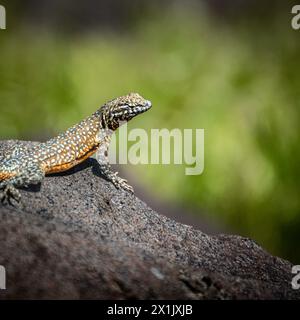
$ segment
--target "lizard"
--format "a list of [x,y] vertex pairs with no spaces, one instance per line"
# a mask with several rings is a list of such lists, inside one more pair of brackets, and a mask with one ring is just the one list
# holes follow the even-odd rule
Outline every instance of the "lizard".
[[95,154],[102,175],[109,181],[113,183],[116,188],[126,190],[133,193],[133,189],[126,180],[118,176],[118,172],[114,172],[111,167],[108,160],[108,154],[109,144],[113,133],[119,126],[151,108],[152,103],[136,93],[131,93],[109,101],[104,104],[94,113],[77,124],[71,127],[56,137],[32,147],[18,146],[0,162],[0,190],[2,190],[0,197],[2,202],[6,200],[11,203],[11,198],[19,202],[21,198],[18,188],[28,187],[28,185],[37,184],[41,183],[46,175],[54,173],[63,172],[75,166]]

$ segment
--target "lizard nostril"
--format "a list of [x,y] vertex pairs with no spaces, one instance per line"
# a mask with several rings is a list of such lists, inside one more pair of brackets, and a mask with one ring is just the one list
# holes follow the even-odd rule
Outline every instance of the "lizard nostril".
[[145,106],[148,108],[150,108],[152,105],[151,101],[147,100],[145,102]]

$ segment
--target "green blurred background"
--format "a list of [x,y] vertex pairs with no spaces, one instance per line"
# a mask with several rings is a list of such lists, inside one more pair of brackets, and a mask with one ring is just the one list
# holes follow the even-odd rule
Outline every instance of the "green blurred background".
[[91,113],[106,100],[132,91],[140,93],[154,103],[151,111],[131,122],[128,128],[205,128],[205,170],[201,176],[184,176],[184,165],[128,165],[123,167],[151,196],[181,208],[186,208],[234,233],[253,238],[271,252],[300,264],[300,188],[299,184],[300,142],[300,32],[291,28],[292,2],[278,1],[214,1],[142,1],[57,1],[38,0],[22,1],[0,1],[7,9],[7,31],[0,30],[0,139],[13,138],[43,140],[65,129]]

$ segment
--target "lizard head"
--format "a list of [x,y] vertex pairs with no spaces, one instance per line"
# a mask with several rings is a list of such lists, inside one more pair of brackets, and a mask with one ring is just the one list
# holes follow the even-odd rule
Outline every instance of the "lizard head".
[[145,112],[150,109],[152,105],[150,101],[145,99],[137,93],[130,93],[130,94],[117,98],[106,103],[103,107],[102,111],[103,115],[102,115],[105,125],[110,128],[114,130],[120,126],[121,122],[125,122],[130,120],[134,117],[140,114]]

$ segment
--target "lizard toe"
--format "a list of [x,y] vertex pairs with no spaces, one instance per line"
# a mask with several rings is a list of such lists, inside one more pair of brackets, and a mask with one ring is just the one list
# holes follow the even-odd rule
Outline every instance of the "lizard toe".
[[17,202],[19,202],[21,198],[21,196],[19,192],[15,187],[11,185],[7,185],[2,192],[0,198],[2,203],[8,203],[12,205],[12,200],[14,200]]

